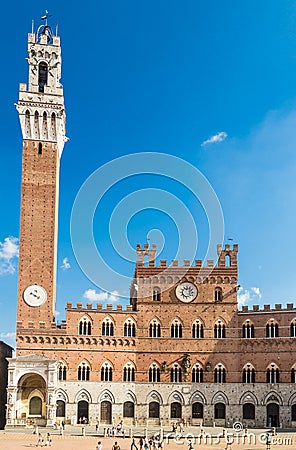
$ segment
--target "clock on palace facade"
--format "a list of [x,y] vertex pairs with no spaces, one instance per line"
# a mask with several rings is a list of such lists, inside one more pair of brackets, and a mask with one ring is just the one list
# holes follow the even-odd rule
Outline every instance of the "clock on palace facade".
[[175,290],[176,297],[181,301],[185,303],[189,303],[193,301],[197,296],[198,292],[196,287],[193,283],[187,282],[183,282],[178,285]]

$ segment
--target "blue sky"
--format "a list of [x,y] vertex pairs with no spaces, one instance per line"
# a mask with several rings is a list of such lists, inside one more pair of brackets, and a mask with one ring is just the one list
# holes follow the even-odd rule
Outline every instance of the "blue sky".
[[[19,212],[22,144],[18,117],[14,105],[18,97],[18,83],[27,81],[27,34],[30,30],[32,18],[38,23],[46,8],[53,14],[51,24],[59,23],[63,59],[62,76],[66,105],[68,142],[65,147],[61,162],[57,299],[58,320],[63,319],[65,302],[86,300],[119,301],[116,292],[127,296],[134,265],[131,256],[122,259],[112,245],[123,237],[130,246],[146,242],[147,235],[163,248],[159,257],[169,261],[176,256],[179,233],[185,217],[180,207],[176,208],[177,217],[169,217],[165,198],[163,208],[140,211],[143,191],[152,188],[168,191],[183,203],[194,218],[198,235],[197,258],[204,258],[210,233],[205,211],[189,190],[175,181],[156,175],[136,175],[112,186],[96,210],[94,218],[94,239],[108,265],[125,276],[127,280],[112,286],[108,295],[88,279],[75,260],[70,237],[70,220],[73,203],[80,188],[92,173],[115,158],[136,153],[157,152],[178,157],[196,167],[208,180],[219,198],[225,222],[225,240],[230,235],[239,245],[239,281],[243,288],[240,294],[240,303],[249,304],[285,303],[294,301],[294,284],[296,169],[295,135],[296,125],[296,0],[245,0],[129,1],[109,1],[60,2],[52,1],[6,2],[2,7],[0,36],[2,44],[1,94],[0,98],[1,162],[0,283],[0,301],[3,312],[0,321],[0,339],[12,344],[15,324],[17,281],[17,239],[19,232]],[[133,198],[132,205],[135,212],[126,225],[117,219],[112,242],[109,237],[109,223],[114,209],[132,193],[140,191],[140,197]],[[81,246],[86,242],[83,232],[84,217],[81,213]],[[172,170],[179,166],[172,161]],[[186,250],[191,245],[183,241]]]

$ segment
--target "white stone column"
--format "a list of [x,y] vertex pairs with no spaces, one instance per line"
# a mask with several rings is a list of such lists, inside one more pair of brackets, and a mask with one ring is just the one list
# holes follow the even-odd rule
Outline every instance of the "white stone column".
[[48,389],[47,396],[46,415],[46,426],[53,426],[56,421],[56,396],[54,390],[55,389]]

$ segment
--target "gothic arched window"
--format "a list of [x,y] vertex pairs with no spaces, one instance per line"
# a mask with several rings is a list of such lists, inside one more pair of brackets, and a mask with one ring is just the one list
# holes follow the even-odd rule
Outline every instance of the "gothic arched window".
[[101,370],[101,381],[112,381],[113,375],[113,370],[111,364],[108,362],[106,362],[102,365]]
[[31,138],[31,130],[30,115],[30,111],[28,110],[26,110],[25,115],[25,126],[26,136],[27,138]]
[[296,319],[295,319],[291,322],[290,327],[290,337],[296,337]]
[[160,382],[160,370],[159,366],[155,363],[154,363],[150,366],[149,371],[149,382]]
[[253,366],[249,363],[244,366],[242,376],[242,382],[245,383],[255,383],[255,370]]
[[217,383],[225,383],[226,381],[226,371],[225,367],[221,364],[219,364],[215,367],[214,372],[214,382]]
[[268,367],[266,373],[266,382],[271,384],[278,383],[279,383],[280,375],[279,368],[273,363],[271,363]]
[[91,335],[91,322],[89,318],[88,317],[84,317],[80,320],[79,325],[79,335]]
[[127,337],[135,337],[136,335],[136,329],[135,324],[132,319],[130,319],[130,318],[126,320],[124,324],[124,336]]
[[38,72],[38,78],[39,92],[43,93],[44,91],[44,86],[48,85],[47,84],[48,78],[48,68],[47,63],[43,62],[42,61],[39,65]]
[[214,338],[218,339],[223,338],[227,337],[226,336],[225,328],[225,324],[220,320],[218,320],[216,324],[215,322],[214,329]]
[[52,139],[56,140],[56,114],[53,112],[51,115],[51,128],[50,126],[51,131],[51,135]]
[[255,336],[254,329],[254,325],[249,322],[251,321],[247,320],[246,320],[242,327],[242,337],[245,338],[254,338]]
[[179,320],[180,319],[175,319],[171,325],[171,337],[174,338],[182,338],[182,325]]
[[114,325],[110,318],[106,317],[102,323],[102,335],[105,336],[114,336]]
[[124,366],[123,371],[123,381],[126,382],[134,382],[135,380],[135,370],[134,366],[130,363],[128,363]]
[[158,338],[156,337],[161,337],[161,329],[159,321],[157,319],[153,319],[150,323],[149,328],[149,337]]
[[270,319],[266,325],[266,337],[274,338],[279,336],[279,331],[277,322],[274,321],[274,319]]
[[160,288],[156,287],[154,287],[153,290],[153,301],[160,301],[161,299],[161,292]]
[[203,369],[200,364],[199,365],[198,363],[194,365],[192,369],[192,382],[198,383],[202,383],[203,381]]
[[180,364],[175,363],[171,369],[170,377],[170,381],[173,382],[182,382],[182,371],[180,366],[178,365]]
[[222,289],[220,287],[216,287],[215,290],[215,295],[214,295],[216,303],[218,301],[222,301]]
[[90,369],[89,364],[83,361],[83,362],[80,363],[78,367],[78,380],[81,381],[89,381],[90,379]]
[[67,368],[64,362],[62,361],[60,361],[58,369],[58,378],[60,381],[64,381],[66,380]]
[[204,328],[202,322],[198,319],[193,323],[192,328],[192,338],[194,338],[199,339],[204,337]]

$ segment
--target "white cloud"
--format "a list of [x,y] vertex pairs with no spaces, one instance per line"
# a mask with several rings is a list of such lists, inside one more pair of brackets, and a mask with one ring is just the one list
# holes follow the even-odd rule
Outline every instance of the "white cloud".
[[119,294],[118,291],[112,291],[111,293],[105,292],[98,292],[94,289],[89,289],[84,292],[83,297],[93,302],[98,301],[117,302],[119,297],[118,298]]
[[[14,332],[1,332],[0,335],[0,340],[4,340],[2,341],[9,345],[13,348],[15,347],[16,343],[15,341],[16,337],[16,333]],[[13,350],[13,357],[15,356]]]
[[107,299],[108,295],[108,293],[106,292],[96,292],[96,290],[94,289],[89,289],[84,292],[83,297],[89,300],[94,301],[103,301]]
[[251,287],[251,291],[259,297],[260,300],[262,298],[262,294],[261,293],[260,288],[256,287]]
[[3,242],[0,242],[0,275],[7,274],[13,274],[16,269],[16,258],[18,258],[19,252],[19,242],[18,238],[11,236],[5,238]]
[[63,257],[62,265],[60,266],[62,269],[63,270],[67,270],[71,268],[71,266],[67,257],[65,257],[64,259]]
[[241,288],[240,288],[238,292],[237,298],[238,300],[238,306],[240,306],[244,305],[250,301],[250,291],[246,290],[246,291]]
[[207,145],[216,143],[224,141],[227,137],[228,135],[226,132],[222,131],[223,132],[218,132],[218,133],[212,136],[206,140],[202,142],[201,146],[205,146]]
[[118,291],[112,291],[110,295],[109,296],[108,301],[112,302],[116,302],[118,301],[119,293]]
[[0,338],[3,339],[14,339],[16,337],[16,333],[14,332],[1,332],[0,334]]
[[247,304],[248,303],[253,303],[261,299],[262,295],[259,287],[252,287],[248,290],[247,288],[246,290],[242,287],[241,286],[238,292],[238,306],[242,306]]

